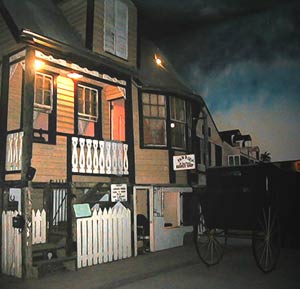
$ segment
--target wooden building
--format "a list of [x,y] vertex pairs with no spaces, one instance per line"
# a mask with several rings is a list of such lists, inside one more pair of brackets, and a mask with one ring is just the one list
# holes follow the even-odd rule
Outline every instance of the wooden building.
[[[197,129],[204,105],[202,98],[191,91],[180,79],[159,49],[149,41],[137,36],[137,9],[130,0],[23,0],[1,0],[0,29],[1,81],[0,116],[0,174],[1,212],[13,208],[13,199],[19,201],[17,206],[25,220],[25,227],[22,234],[22,245],[23,276],[27,277],[32,274],[32,266],[38,266],[34,259],[35,245],[31,246],[30,226],[32,221],[31,210],[45,209],[47,216],[47,241],[51,243],[61,230],[66,234],[66,246],[69,259],[75,249],[76,233],[74,226],[76,219],[72,205],[82,203],[106,209],[113,207],[117,199],[132,211],[132,246],[136,255],[141,246],[149,252],[182,245],[184,233],[191,230],[191,211],[192,193],[201,189],[204,168],[200,164],[200,158],[207,149],[205,144],[201,153]],[[140,238],[141,214],[146,218],[146,238]]]

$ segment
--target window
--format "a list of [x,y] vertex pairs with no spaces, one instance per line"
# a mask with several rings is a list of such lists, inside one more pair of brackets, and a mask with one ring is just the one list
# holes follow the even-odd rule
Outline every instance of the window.
[[238,155],[229,155],[228,158],[228,165],[231,166],[239,166],[240,164],[240,156]]
[[171,129],[171,144],[172,148],[185,149],[186,149],[186,123],[187,125],[186,118],[186,105],[185,101],[179,98],[174,97],[170,97],[170,107]]
[[34,105],[35,109],[41,110],[49,113],[52,111],[53,95],[53,78],[51,75],[40,73],[36,73],[35,78],[35,82],[34,101]]
[[126,4],[119,0],[105,0],[104,17],[104,50],[124,59],[128,59],[128,8]]
[[143,125],[143,130],[144,146],[166,146],[166,100],[164,95],[161,95],[144,93],[142,96]]
[[56,134],[56,112],[55,114],[56,106],[56,88],[54,79],[55,75],[47,73],[36,72],[35,76],[34,99],[33,129],[34,133],[34,141],[41,143],[48,143],[55,144]]
[[81,85],[78,85],[78,113],[80,118],[85,119],[92,121],[97,121],[98,117],[98,92],[96,89]]
[[78,134],[85,136],[94,137],[101,134],[100,131],[100,121],[98,116],[99,114],[99,92],[98,88],[93,87],[86,85],[78,84],[77,89],[78,111]]

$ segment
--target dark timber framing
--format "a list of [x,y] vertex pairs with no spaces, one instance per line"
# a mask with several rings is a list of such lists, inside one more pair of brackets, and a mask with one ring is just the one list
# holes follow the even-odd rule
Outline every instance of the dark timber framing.
[[27,174],[31,166],[33,134],[33,124],[34,90],[35,69],[34,68],[35,50],[31,47],[26,48],[25,66],[26,68],[24,80],[24,90],[23,95],[24,99],[23,114],[23,128],[24,134],[22,152],[22,161],[21,178],[23,185],[22,191],[21,206],[22,215],[25,219],[25,227],[22,234],[22,274],[23,278],[30,278],[32,275],[32,237],[30,228],[27,228],[27,224],[32,224],[32,213],[31,195],[32,191],[31,182],[28,178]]

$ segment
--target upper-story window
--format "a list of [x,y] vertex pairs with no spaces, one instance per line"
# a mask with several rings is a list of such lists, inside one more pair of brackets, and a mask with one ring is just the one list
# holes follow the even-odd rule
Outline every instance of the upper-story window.
[[115,55],[124,59],[128,59],[128,9],[127,5],[123,2],[119,0],[105,0],[104,17],[104,50]]
[[170,97],[170,114],[171,124],[170,122],[171,130],[171,144],[172,148],[185,149],[186,149],[186,127],[187,123],[186,114],[186,104],[184,100],[179,98],[174,97]]
[[34,108],[33,121],[34,141],[44,143],[55,143],[56,125],[56,85],[54,80],[55,74],[36,72],[35,76],[34,97]]
[[85,119],[92,121],[97,121],[98,117],[98,90],[95,89],[87,86],[82,85],[78,85],[78,114],[80,118]]
[[34,105],[35,109],[41,110],[43,111],[50,112],[52,111],[53,95],[53,76],[51,75],[46,74],[38,72],[37,72],[35,76],[35,84],[34,101]]
[[147,93],[143,93],[142,97],[143,125],[143,138],[145,146],[157,146],[164,147],[167,145],[166,128],[166,99],[164,95],[152,94]]

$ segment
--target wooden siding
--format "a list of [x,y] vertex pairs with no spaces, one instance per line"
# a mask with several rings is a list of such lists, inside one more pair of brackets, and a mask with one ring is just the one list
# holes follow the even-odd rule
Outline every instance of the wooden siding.
[[57,131],[67,133],[74,134],[74,83],[71,79],[62,76],[58,76],[57,81]]
[[11,70],[11,74],[9,82],[9,87],[8,110],[8,120],[7,127],[8,131],[18,129],[20,128],[21,120],[21,101],[22,89],[23,71],[22,66],[20,63],[16,63],[18,64],[11,65],[10,70]]
[[82,43],[85,43],[86,37],[86,26],[87,4],[87,0],[86,1],[78,0],[69,0],[65,1],[62,1],[57,4],[63,13],[69,23],[75,30],[80,36],[82,40]]
[[10,32],[8,27],[1,14],[0,17],[0,58],[1,60],[3,56],[6,55],[10,52],[18,49],[18,48],[22,46],[16,42],[14,38]]
[[57,145],[52,145],[36,143],[33,144],[33,151],[32,166],[36,168],[36,174],[34,180],[36,182],[47,182],[52,179],[67,179],[67,141],[66,137],[61,136],[57,136]]
[[15,174],[9,174],[5,175],[5,181],[12,181],[21,180],[21,174],[19,173]]
[[169,155],[167,150],[141,149],[140,146],[139,123],[138,102],[138,94],[137,89],[134,85],[132,88],[133,106],[133,115],[134,137],[135,163],[135,180],[136,184],[164,184],[169,183]]
[[115,56],[104,51],[104,0],[95,0],[94,15],[94,24],[93,51],[106,56],[120,63],[125,64],[132,67],[136,67],[137,55],[137,10],[135,6],[131,1],[127,0],[122,1],[127,5],[128,9],[128,20],[129,18],[128,27],[128,60],[123,59]]

